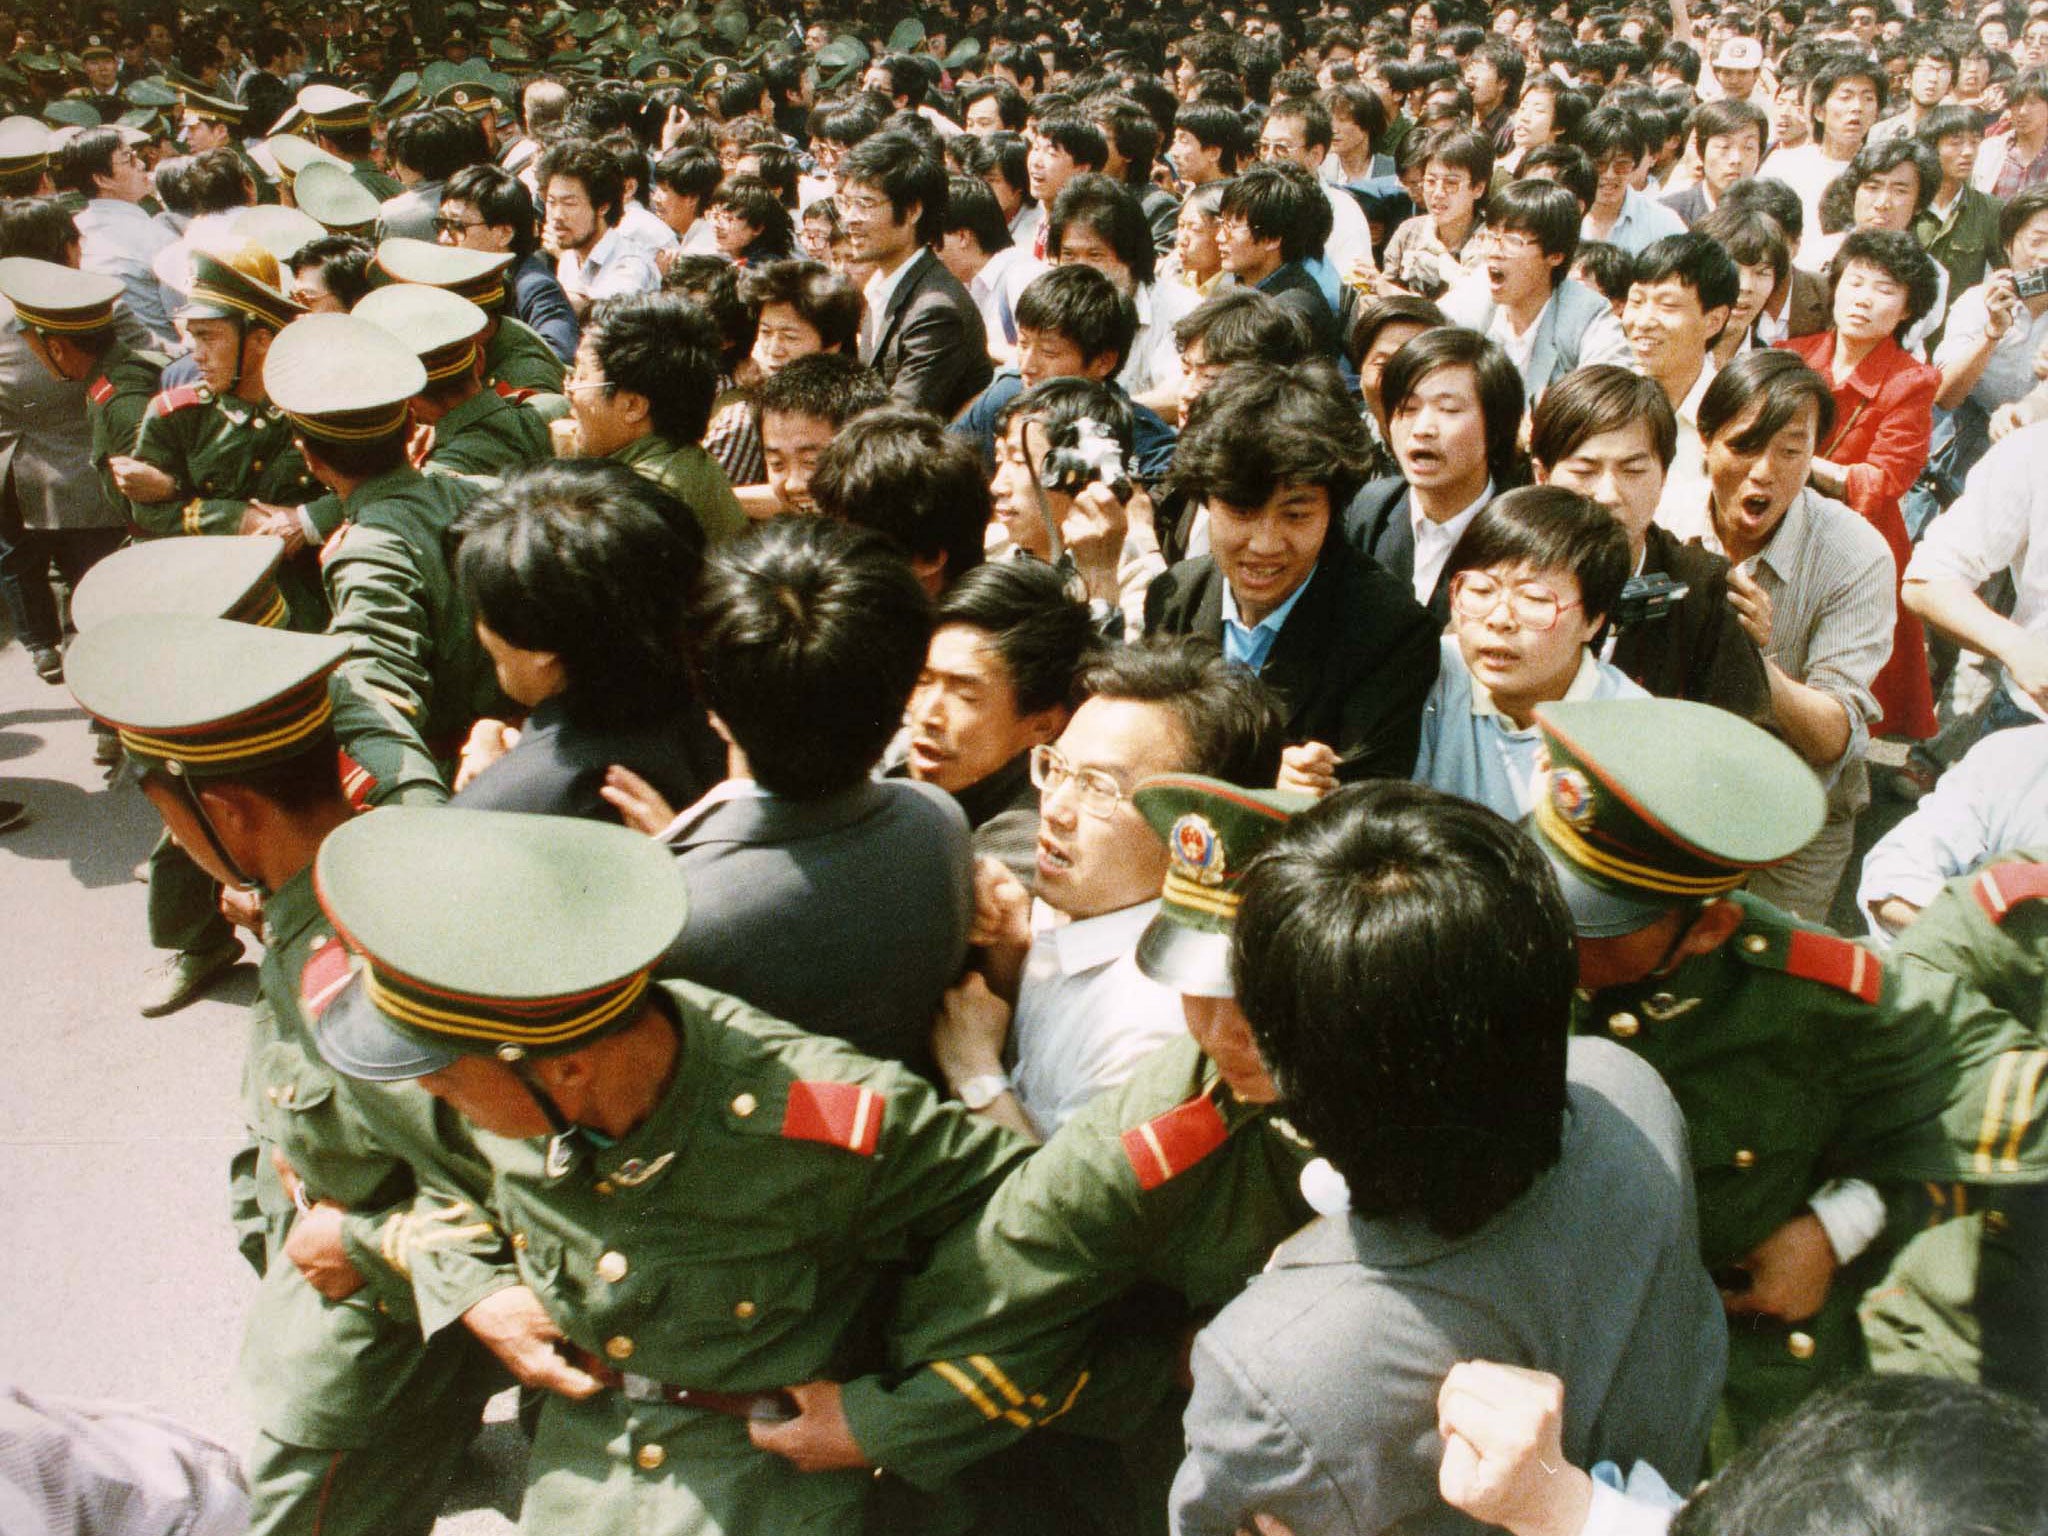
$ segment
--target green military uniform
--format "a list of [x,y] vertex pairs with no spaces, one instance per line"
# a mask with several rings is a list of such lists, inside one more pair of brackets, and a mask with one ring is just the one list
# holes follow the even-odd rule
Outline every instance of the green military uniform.
[[[1312,1154],[1263,1104],[1239,1098],[1191,1038],[1148,1056],[1128,1083],[1089,1102],[992,1196],[978,1218],[947,1235],[902,1292],[890,1333],[891,1372],[847,1383],[841,1401],[854,1436],[871,1462],[929,1490],[1045,1425],[1127,1443],[1167,1427],[1162,1456],[1139,1444],[1122,1498],[1095,1487],[1060,1519],[1112,1529],[1157,1526],[1180,1451],[1178,1376],[1187,1326],[1231,1301],[1280,1243],[1313,1217],[1301,1180]],[[1230,997],[1229,938],[1238,878],[1270,836],[1309,801],[1185,774],[1146,780],[1134,800],[1173,855],[1159,912],[1139,943],[1138,964],[1150,978],[1193,996]],[[1007,1503],[1043,1503],[1052,1489],[1007,1487],[1002,1473],[986,1478],[974,1528],[988,1531],[1020,1517]],[[1070,1458],[1070,1447],[1046,1448],[1043,1460],[1057,1467]]]
[[[1874,1367],[1882,1371],[1959,1376],[2002,1388],[2048,1409],[2048,1202],[2040,1189],[1959,1184],[1927,1187],[1921,1226],[1862,1304],[1861,1319]],[[1959,977],[2039,1032],[2048,1032],[2048,856],[2037,851],[2002,854],[1972,875],[1950,881],[1898,938],[1894,952],[1903,964]],[[2028,1075],[2048,1071],[2048,1052],[2022,1064]]]
[[[1550,759],[1530,826],[1558,871],[1583,941],[1632,934],[1694,903],[1733,900],[1742,920],[1718,948],[1586,999],[1579,1027],[1618,1040],[1657,1067],[1687,1116],[1697,1184],[1703,1259],[1727,1292],[1746,1288],[1748,1256],[1835,1180],[2037,1182],[2048,1167],[2048,1142],[2035,1127],[2048,1087],[2031,1032],[1953,977],[1882,958],[1733,889],[1749,871],[1795,853],[1821,824],[1822,798],[1812,776],[1781,743],[1727,712],[1681,700],[1546,705],[1537,713]],[[1864,1365],[1855,1309],[1858,1293],[1882,1270],[1882,1247],[1844,1267],[1818,1316],[1795,1323],[1734,1314],[1719,1455],[1825,1383]]]
[[514,469],[553,457],[548,425],[534,411],[478,384],[478,341],[490,321],[484,310],[452,291],[415,283],[393,283],[372,291],[352,313],[382,327],[416,353],[426,373],[427,387],[420,400],[445,407],[451,391],[465,387],[473,392],[432,421],[433,440],[425,467],[446,474],[500,477]]
[[614,450],[608,457],[629,467],[661,487],[688,508],[698,522],[707,544],[713,545],[730,540],[746,529],[749,521],[734,495],[724,471],[700,445],[677,445],[652,431]]
[[[164,471],[177,485],[172,497],[161,503],[131,505],[131,519],[146,536],[239,534],[251,501],[298,508],[316,497],[320,490],[293,441],[293,429],[259,382],[264,398],[218,397],[204,385],[181,386],[157,395],[148,405],[135,440],[134,456]],[[289,298],[206,252],[193,254],[193,285],[179,318],[221,320],[279,331],[304,311]],[[295,628],[316,632],[327,624],[327,607],[310,554],[288,562],[280,577]]]
[[[375,1118],[398,1121],[436,1183],[482,1191],[487,1176],[459,1122],[414,1084],[375,1089],[336,1074],[318,1057],[302,995],[331,995],[351,974],[315,900],[309,866],[266,895],[262,993],[250,1009],[242,1104],[255,1145],[236,1160],[236,1217],[262,1282],[245,1327],[240,1374],[259,1432],[250,1467],[253,1531],[425,1536],[500,1373],[480,1345],[460,1329],[423,1342],[409,1278],[386,1254],[386,1229],[410,1215],[419,1180],[371,1126]],[[194,786],[334,750],[326,679],[347,654],[340,640],[152,611],[111,617],[82,633],[69,676],[83,706],[118,729],[136,766]],[[340,1243],[365,1284],[342,1300],[328,1300],[303,1277],[284,1247],[299,1212],[328,1201],[346,1208]],[[510,1281],[502,1272],[472,1290],[471,1300]],[[301,1186],[290,1194],[276,1165],[281,1158]],[[183,558],[168,561],[164,578],[190,573]]]
[[[549,1397],[534,1442],[522,1525],[550,1536],[631,1530],[661,1536],[858,1530],[873,1479],[859,1473],[803,1474],[749,1444],[746,1418],[775,1410],[779,1387],[870,1363],[866,1324],[883,1272],[970,1211],[1026,1150],[1017,1137],[945,1104],[907,1071],[757,1014],[736,1000],[683,983],[651,986],[647,973],[684,919],[683,881],[666,849],[621,829],[582,820],[396,807],[340,828],[321,848],[315,881],[330,921],[364,963],[364,977],[322,1015],[319,1047],[343,1071],[390,1081],[444,1068],[463,1052],[494,1059],[522,1077],[559,1132],[545,1141],[477,1133],[496,1175],[495,1213],[512,1236],[522,1278],[611,1389],[583,1402]],[[585,1050],[621,1028],[673,1046],[673,1072],[629,1130],[601,1137],[562,1118],[530,1057]],[[417,1288],[436,1257],[427,1250],[412,1262]],[[478,934],[507,936],[505,948],[473,942]]]
[[[301,88],[296,99],[297,113],[317,131],[344,132],[354,129],[367,129],[372,125],[373,105],[367,97],[331,84],[315,83]],[[381,202],[400,193],[404,188],[395,178],[378,169],[373,158],[366,156],[346,160],[350,173],[366,192]]]
[[409,401],[425,384],[425,372],[415,355],[379,327],[350,315],[316,314],[294,321],[271,346],[266,372],[272,397],[309,444],[359,452],[379,442],[391,450],[394,466],[358,484],[341,501],[343,521],[318,557],[333,615],[330,632],[348,639],[352,653],[335,678],[336,730],[349,757],[368,779],[362,793],[376,804],[393,799],[440,801],[447,795],[439,760],[453,756],[474,720],[502,705],[493,674],[445,554],[449,528],[481,488],[455,477],[423,475],[403,460]]
[[[186,116],[224,125],[232,135],[239,135],[246,117],[246,108],[239,103],[208,94],[180,81],[173,81],[174,86]],[[272,205],[279,203],[279,194],[275,184],[249,156],[239,137],[231,137],[227,148],[241,164],[259,204]]]
[[567,368],[539,334],[506,312],[508,293],[504,275],[514,259],[511,253],[488,253],[401,237],[384,240],[378,245],[373,270],[388,281],[428,285],[460,294],[495,318],[495,324],[485,341],[483,373],[485,385],[530,405],[549,420],[566,413],[567,401],[560,395]]

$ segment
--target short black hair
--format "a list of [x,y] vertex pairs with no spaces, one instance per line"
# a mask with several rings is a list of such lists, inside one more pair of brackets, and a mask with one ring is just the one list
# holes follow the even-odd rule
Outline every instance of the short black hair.
[[1077,225],[1097,234],[1129,271],[1136,284],[1150,283],[1155,275],[1156,250],[1150,225],[1139,201],[1127,186],[1101,173],[1084,173],[1072,176],[1055,197],[1047,215],[1047,254],[1060,260],[1066,232]]
[[1313,340],[1300,313],[1260,290],[1233,286],[1220,288],[1173,325],[1176,347],[1183,354],[1198,342],[1203,349],[1203,363],[1224,366],[1239,363],[1289,365],[1307,360],[1313,350]]
[[1100,172],[1107,166],[1108,144],[1102,130],[1091,120],[1077,111],[1047,114],[1036,118],[1030,129],[1035,136],[1058,147],[1070,156],[1081,169]]
[[1191,407],[1175,453],[1172,484],[1192,500],[1216,499],[1231,507],[1256,508],[1286,487],[1320,486],[1327,492],[1333,513],[1340,511],[1363,482],[1371,451],[1363,421],[1336,371],[1327,363],[1311,362],[1282,367],[1241,364],[1230,367]]
[[1723,194],[1717,208],[1732,206],[1764,213],[1776,220],[1784,231],[1791,246],[1796,249],[1804,231],[1804,206],[1798,193],[1787,184],[1774,178],[1747,177],[1732,183]]
[[849,150],[838,168],[841,189],[854,184],[872,187],[890,200],[894,218],[901,220],[910,204],[920,207],[915,233],[920,244],[933,245],[942,238],[948,180],[944,168],[912,136],[892,129],[865,139]]
[[1483,199],[1494,168],[1494,153],[1491,142],[1486,136],[1469,127],[1446,127],[1429,134],[1421,143],[1423,162],[1438,161],[1452,168],[1464,170]]
[[2048,184],[2037,184],[2019,192],[2004,205],[1999,215],[1999,234],[2001,246],[2009,250],[2023,227],[2034,218],[2048,209]]
[[112,177],[113,156],[124,146],[120,133],[109,127],[85,129],[58,144],[50,155],[49,168],[53,184],[61,192],[73,193],[90,200],[97,196],[95,177]]
[[1791,247],[1781,226],[1762,210],[1733,207],[1724,202],[1695,222],[1693,230],[1717,241],[1740,266],[1770,266],[1778,283],[1785,281],[1790,265]]
[[1632,257],[1621,248],[1608,242],[1582,241],[1574,259],[1574,271],[1585,274],[1582,278],[1612,303],[1625,303],[1633,278],[1634,265]]
[[456,571],[464,596],[484,624],[517,647],[557,654],[567,676],[562,705],[573,718],[602,725],[624,725],[674,706],[690,694],[683,649],[687,603],[701,571],[705,544],[699,524],[667,492],[627,466],[607,460],[570,459],[520,468],[464,510],[455,525]]
[[1749,100],[1718,99],[1701,105],[1694,114],[1691,125],[1693,139],[1702,151],[1710,139],[1733,135],[1752,130],[1756,133],[1760,151],[1770,140],[1768,114]]
[[1392,294],[1363,301],[1358,306],[1346,338],[1345,349],[1348,359],[1356,369],[1370,352],[1382,331],[1396,323],[1413,324],[1432,329],[1449,323],[1434,303],[1415,295]]
[[1010,398],[998,413],[995,429],[999,439],[1007,435],[1011,422],[1022,417],[1043,427],[1053,447],[1073,447],[1078,441],[1078,427],[1083,421],[1095,423],[1117,441],[1127,460],[1134,448],[1135,426],[1129,400],[1107,385],[1087,378],[1070,376],[1048,379]]
[[1571,193],[1583,211],[1589,208],[1597,192],[1597,173],[1587,153],[1574,144],[1555,142],[1529,150],[1519,165],[1519,178],[1524,180],[1537,179],[1551,180]]
[[830,518],[791,517],[758,524],[710,553],[689,618],[691,672],[700,698],[727,728],[762,788],[795,799],[814,799],[853,788],[869,776],[898,727],[926,657],[932,626],[931,604],[900,552],[878,535]]
[[1497,487],[1512,483],[1516,466],[1517,439],[1526,396],[1521,376],[1503,350],[1489,338],[1468,329],[1446,326],[1411,338],[1388,361],[1381,379],[1381,398],[1389,421],[1429,376],[1446,367],[1465,367],[1472,371],[1487,444],[1488,472]]
[[449,177],[441,192],[442,203],[454,201],[470,204],[487,225],[511,227],[513,254],[522,257],[537,249],[537,215],[533,197],[515,175],[492,163],[466,166]]
[[1930,311],[1939,293],[1939,277],[1936,263],[1914,237],[1905,231],[1877,230],[1855,230],[1845,237],[1828,267],[1830,303],[1844,273],[1852,263],[1861,262],[1879,269],[1906,290],[1907,303],[1893,337],[1901,338]]
[[1346,117],[1365,133],[1371,146],[1377,150],[1388,128],[1385,106],[1377,92],[1360,82],[1348,81],[1335,84],[1323,92],[1320,98],[1325,110],[1333,119],[1339,116]]
[[1733,306],[1739,298],[1740,276],[1728,251],[1709,236],[1690,231],[1658,240],[1637,255],[1632,282],[1638,285],[1674,280],[1693,291],[1703,311]]
[[1981,138],[1985,131],[1984,115],[1976,109],[1960,105],[1942,104],[1929,111],[1916,130],[1915,136],[1931,147],[1938,148],[1941,139],[1960,134]]
[[1104,649],[1082,671],[1079,688],[1084,697],[1159,704],[1173,714],[1188,750],[1183,770],[1248,787],[1265,787],[1275,782],[1285,741],[1285,722],[1275,693],[1252,669],[1227,662],[1216,643],[1195,637],[1152,637],[1138,644]]
[[825,515],[870,528],[888,536],[900,552],[925,563],[942,560],[947,582],[981,562],[992,503],[980,456],[967,438],[947,431],[935,415],[908,406],[890,405],[867,411],[845,423],[821,455],[809,486],[811,498]]
[[711,206],[728,209],[756,231],[747,248],[749,262],[786,258],[795,250],[795,227],[791,212],[773,188],[764,180],[755,176],[735,175],[725,179],[711,199]]
[[1225,217],[1243,218],[1254,240],[1278,239],[1282,263],[1308,260],[1323,253],[1333,226],[1331,207],[1315,177],[1292,162],[1262,162],[1248,167],[1227,185],[1219,208]]
[[1328,109],[1314,96],[1299,96],[1276,101],[1268,110],[1265,120],[1288,119],[1302,124],[1304,143],[1307,148],[1329,150],[1332,140],[1332,124]]
[[434,108],[405,114],[391,123],[386,134],[386,152],[393,161],[418,173],[427,182],[441,182],[466,166],[489,162],[490,157],[481,126],[459,109]]
[[1027,715],[1079,702],[1078,678],[1100,643],[1087,606],[1070,591],[1068,577],[1057,568],[1042,561],[1021,559],[987,562],[969,571],[950,587],[936,605],[935,627],[957,624],[984,632],[986,645],[1001,660],[1014,693],[1017,712]]
[[1822,231],[1832,233],[1853,227],[1855,193],[1865,181],[1910,163],[1916,174],[1915,215],[1928,209],[1940,185],[1941,175],[1937,151],[1914,135],[1905,135],[1862,146],[1845,169],[1825,190],[1821,203]]
[[684,253],[675,258],[663,280],[662,291],[681,295],[702,309],[710,318],[720,338],[722,371],[729,373],[749,354],[755,339],[754,315],[739,294],[739,268],[723,257],[708,253]]
[[919,60],[909,54],[899,51],[885,54],[873,60],[867,67],[882,69],[889,77],[889,95],[906,97],[908,106],[915,108],[923,104],[929,85],[929,78]]
[[978,174],[957,174],[950,177],[946,212],[944,216],[942,234],[963,231],[973,238],[978,248],[986,255],[992,255],[1015,244],[994,192]]
[[1553,182],[1533,178],[1513,181],[1492,195],[1487,204],[1486,223],[1495,231],[1518,231],[1533,237],[1545,256],[1556,255],[1562,258],[1551,270],[1551,284],[1554,289],[1567,278],[1579,242],[1582,218],[1579,202],[1569,190]]
[[739,275],[739,293],[756,317],[769,304],[786,304],[819,334],[824,350],[848,351],[856,345],[864,307],[861,295],[846,278],[816,261],[792,258],[749,268]]
[[963,121],[968,108],[990,98],[996,102],[999,122],[1003,129],[1013,132],[1022,130],[1027,120],[1029,104],[1021,92],[1006,80],[984,79],[962,90],[957,100]]
[[1560,1157],[1566,1096],[1566,1053],[1578,969],[1572,922],[1548,860],[1517,828],[1478,804],[1417,784],[1385,780],[1340,790],[1284,826],[1243,876],[1231,947],[1236,996],[1280,1093],[1279,1108],[1346,1180],[1354,1218],[1414,1218],[1445,1237],[1476,1231],[1527,1190]]
[[1150,174],[1158,154],[1160,139],[1159,125],[1150,112],[1135,99],[1123,94],[1104,94],[1090,99],[1086,105],[1087,114],[1103,133],[1110,148],[1127,163],[1122,182],[1140,192],[1151,185]]
[[699,444],[708,424],[718,384],[720,343],[716,327],[703,309],[677,293],[635,294],[606,301],[595,307],[581,338],[591,348],[609,388],[641,394],[648,402],[652,430],[678,446]]
[[[1820,138],[1821,112],[1828,97],[1845,81],[1857,78],[1868,79],[1872,84],[1876,95],[1878,114],[1883,114],[1888,94],[1888,78],[1883,66],[1858,49],[1843,49],[1829,53],[1810,80],[1807,94],[1808,110],[1816,141]],[[2048,75],[2044,75],[2043,97],[2048,99]],[[2008,103],[2013,99],[2013,93],[2008,91]]]
[[1759,416],[1746,433],[1730,440],[1733,447],[1744,453],[1759,452],[1800,413],[1801,406],[1810,400],[1817,407],[1816,444],[1827,441],[1836,415],[1833,394],[1827,381],[1794,353],[1778,349],[1761,349],[1743,353],[1716,374],[1701,399],[1696,418],[1702,442],[1711,442],[1761,401]]
[[878,374],[850,353],[817,353],[793,361],[754,387],[749,396],[757,428],[763,417],[771,412],[820,420],[836,429],[854,416],[887,403],[890,397]]
[[0,204],[0,257],[29,257],[63,266],[70,247],[80,239],[73,214],[61,201],[46,197],[12,199]]
[[1551,472],[1591,438],[1621,429],[1640,419],[1648,428],[1654,452],[1667,472],[1676,455],[1677,422],[1674,410],[1660,386],[1646,376],[1615,364],[1584,365],[1556,381],[1534,407],[1530,447],[1535,460]]
[[1552,103],[1553,128],[1559,139],[1553,142],[1569,144],[1592,104],[1584,93],[1568,85],[1553,74],[1543,73],[1528,81],[1521,94],[1523,99],[1540,94],[1549,96]]
[[1026,286],[1016,301],[1015,318],[1018,328],[1060,335],[1077,345],[1085,361],[1112,352],[1120,369],[1128,356],[1138,325],[1135,307],[1106,274],[1095,268],[1079,264],[1056,266],[1041,273]]
[[714,152],[701,146],[688,146],[673,150],[657,159],[651,167],[651,178],[679,197],[697,197],[701,210],[717,189],[723,174],[720,161]]
[[1580,123],[1574,141],[1588,156],[1597,168],[1600,162],[1619,152],[1626,152],[1633,161],[1640,161],[1653,147],[1641,120],[1635,113],[1623,108],[1609,106],[1593,109]]
[[372,288],[371,270],[374,259],[374,246],[359,236],[330,234],[307,242],[292,254],[286,265],[294,275],[303,268],[316,267],[327,289],[347,308],[352,309]]
[[1633,566],[1626,531],[1608,510],[1578,492],[1554,484],[1517,488],[1494,498],[1473,519],[1455,545],[1444,568],[1446,576],[1503,565],[1525,564],[1533,568],[1569,571],[1580,584],[1583,613],[1589,617],[1610,615]]
[[1215,103],[1197,101],[1183,106],[1175,116],[1175,131],[1186,131],[1201,147],[1219,151],[1219,167],[1227,174],[1234,173],[1247,148],[1247,127],[1241,114],[1233,108]]
[[624,177],[617,159],[593,140],[572,138],[558,141],[542,153],[537,174],[537,184],[544,199],[549,184],[557,177],[575,180],[581,184],[593,207],[602,213],[610,225],[616,225],[623,215]]

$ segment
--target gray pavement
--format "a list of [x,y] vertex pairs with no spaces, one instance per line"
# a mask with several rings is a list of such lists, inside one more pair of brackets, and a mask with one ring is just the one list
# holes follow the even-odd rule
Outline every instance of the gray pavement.
[[[255,1286],[226,1221],[227,1162],[239,1143],[238,1093],[245,1003],[254,995],[257,951],[206,999],[163,1020],[141,1019],[132,1001],[155,954],[145,936],[144,888],[130,874],[156,839],[157,819],[138,791],[94,766],[85,721],[65,690],[39,681],[18,644],[0,642],[0,798],[25,802],[29,823],[0,835],[0,1024],[9,1055],[0,1082],[0,1374],[32,1390],[147,1404],[243,1449],[251,1427],[233,1386],[241,1314]],[[508,1395],[499,1398],[438,1532],[477,1536],[513,1530],[521,1446]]]

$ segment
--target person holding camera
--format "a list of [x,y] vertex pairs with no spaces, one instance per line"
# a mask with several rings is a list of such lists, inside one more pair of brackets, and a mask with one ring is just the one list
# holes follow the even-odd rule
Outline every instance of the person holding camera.
[[1957,484],[1988,448],[1990,418],[1997,414],[2018,415],[2022,422],[2040,419],[2048,394],[2036,401],[2035,357],[2048,342],[2048,185],[2021,192],[1999,214],[1999,243],[2008,256],[2007,264],[1991,271],[1983,282],[1957,296],[1932,361],[1941,376],[1936,405],[1959,414],[1952,476]]
[[1619,522],[1630,546],[1630,573],[1595,651],[1651,695],[1708,702],[1766,727],[1772,722],[1770,689],[1761,654],[1728,601],[1729,562],[1653,522],[1676,446],[1678,419],[1657,382],[1623,367],[1597,365],[1574,371],[1547,392],[1534,411],[1531,444],[1536,480],[1571,489],[1602,505]]

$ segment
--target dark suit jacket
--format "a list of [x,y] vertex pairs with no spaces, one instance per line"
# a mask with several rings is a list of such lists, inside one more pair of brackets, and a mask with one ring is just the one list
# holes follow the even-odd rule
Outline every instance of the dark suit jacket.
[[[1345,783],[1372,777],[1408,778],[1416,764],[1422,711],[1439,669],[1439,628],[1415,601],[1407,583],[1359,555],[1334,528],[1305,590],[1278,634],[1260,675],[1280,699],[1289,742],[1321,741],[1339,753],[1338,777]],[[1222,643],[1224,579],[1209,556],[1178,563],[1153,581],[1146,603],[1146,633],[1191,634]]]
[[[1410,491],[1404,479],[1397,475],[1370,482],[1359,491],[1342,513],[1343,534],[1353,548],[1377,562],[1412,590],[1414,571],[1414,536],[1410,516]],[[1426,609],[1440,631],[1449,623],[1448,570],[1438,578]]]
[[929,1031],[942,995],[961,972],[972,905],[970,834],[964,813],[943,790],[916,782],[864,780],[851,790],[812,801],[744,793],[697,807],[671,839],[688,887],[691,911],[685,930],[654,970],[659,977],[684,977],[726,992],[806,1029],[843,1038],[871,1056],[900,1061],[930,1076]]
[[1833,324],[1832,309],[1827,279],[1818,274],[1794,266],[1791,272],[1791,290],[1787,305],[1787,339],[1817,334],[1831,329]]
[[531,253],[508,268],[513,316],[538,334],[564,363],[573,362],[580,335],[580,326],[552,266],[536,253]]
[[1662,198],[1663,204],[1678,214],[1688,228],[1710,211],[1707,205],[1703,184],[1697,183]]
[[569,719],[556,698],[538,705],[525,722],[517,746],[452,797],[451,803],[460,807],[618,821],[617,813],[599,794],[608,767],[619,763],[648,780],[673,806],[692,804],[725,775],[726,752],[701,707],[691,704],[663,713],[651,709],[632,725],[611,729],[587,727]]
[[1287,262],[1263,280],[1256,287],[1303,316],[1308,323],[1316,353],[1333,362],[1342,352],[1342,341],[1337,318],[1324,296],[1320,286],[1300,262]]
[[1647,533],[1643,575],[1665,573],[1688,586],[1688,594],[1661,619],[1636,624],[1620,631],[1610,661],[1652,695],[1709,703],[1769,728],[1774,722],[1769,685],[1760,653],[1741,626],[1727,600],[1728,561],[1696,544],[1683,542],[1661,526],[1652,524]]
[[868,359],[899,402],[924,408],[949,420],[990,384],[993,373],[982,316],[973,298],[928,249],[921,249],[911,260],[916,264],[891,295],[873,356]]

